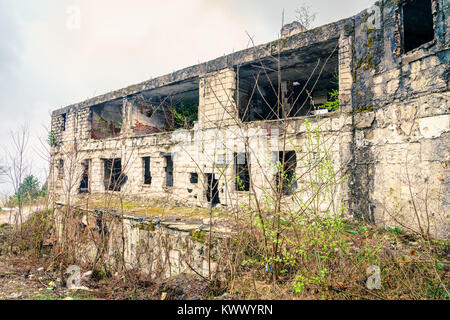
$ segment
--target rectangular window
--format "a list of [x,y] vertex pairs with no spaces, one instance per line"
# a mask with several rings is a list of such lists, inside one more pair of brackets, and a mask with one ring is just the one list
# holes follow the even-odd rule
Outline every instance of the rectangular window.
[[236,180],[235,183],[235,189],[239,191],[250,191],[250,179],[249,164],[248,166],[249,160],[249,153],[234,153],[234,168]]
[[166,187],[172,187],[173,185],[173,169],[174,171],[172,155],[165,155],[164,157],[166,161],[165,174],[166,172]]
[[125,182],[125,177],[122,172],[121,159],[104,159],[104,181],[105,189],[111,191],[120,191],[122,186]]
[[193,184],[197,184],[198,182],[198,174],[196,173],[190,173],[190,183]]
[[90,160],[86,160],[82,163],[83,171],[82,176],[79,188],[79,193],[89,193],[89,178],[90,174],[89,170],[90,166]]
[[283,191],[283,194],[287,195],[291,195],[297,187],[297,182],[295,176],[295,171],[297,164],[295,151],[280,151],[279,153],[275,152],[274,156],[279,158],[277,160],[279,166],[277,166],[276,183],[278,188]]
[[143,157],[142,160],[143,158],[144,176],[144,184],[147,185],[151,185],[152,179],[150,168],[150,157]]
[[219,187],[219,182],[216,178],[214,174],[210,173],[206,173],[205,176],[206,180],[208,184],[206,189],[206,197],[208,202],[212,203],[213,207],[214,206],[220,203],[219,192],[218,185]]
[[66,113],[65,113],[61,115],[62,120],[61,127],[61,131],[65,131],[66,129]]
[[413,0],[405,3],[403,7],[403,31],[404,51],[408,52],[434,39],[434,33],[433,18],[431,0]]
[[[333,50],[338,44],[336,39],[325,48],[321,46],[300,49],[294,52],[281,54],[279,58],[282,70],[282,81],[278,80],[278,64],[270,57],[261,59],[257,65],[249,64],[240,68],[237,86],[236,99],[240,119],[244,122],[271,120],[278,120],[303,116],[316,112],[316,109],[335,111],[339,110],[339,102],[338,98],[339,90],[338,72],[339,68],[339,50]],[[315,81],[316,66],[318,59],[325,62],[319,75]],[[326,100],[330,96],[329,102]]]

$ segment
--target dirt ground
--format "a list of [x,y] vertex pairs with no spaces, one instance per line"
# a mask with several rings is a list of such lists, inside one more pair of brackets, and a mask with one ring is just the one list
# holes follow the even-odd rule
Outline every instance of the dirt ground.
[[188,275],[182,275],[161,281],[151,281],[137,277],[131,273],[118,275],[100,279],[85,279],[82,284],[90,290],[70,290],[62,284],[55,271],[45,269],[43,261],[29,257],[19,257],[0,255],[0,300],[119,300],[199,300],[212,298],[213,289],[207,281]]

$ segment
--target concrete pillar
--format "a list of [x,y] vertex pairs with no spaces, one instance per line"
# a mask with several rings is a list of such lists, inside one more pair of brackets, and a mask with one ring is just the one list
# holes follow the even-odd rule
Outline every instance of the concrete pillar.
[[202,128],[219,128],[221,127],[235,124],[238,119],[238,115],[235,98],[236,88],[236,75],[234,69],[230,68],[207,74],[200,78],[199,91],[199,123]]
[[352,98],[351,93],[353,82],[352,64],[353,64],[352,50],[353,42],[352,35],[344,30],[341,34],[339,41],[339,83],[339,92],[340,108],[341,112],[352,112]]

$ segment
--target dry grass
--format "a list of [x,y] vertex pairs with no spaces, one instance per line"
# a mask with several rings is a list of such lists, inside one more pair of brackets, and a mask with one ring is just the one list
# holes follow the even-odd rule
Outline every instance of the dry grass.
[[[261,263],[248,263],[250,259],[258,260],[258,253],[264,252],[261,247],[262,237],[261,233],[247,232],[241,236],[240,253],[235,253],[234,258],[240,254],[239,261],[241,262],[234,274],[230,279],[229,286],[231,297],[235,299],[287,299],[291,300],[302,299],[331,299],[335,300],[362,299],[388,300],[407,299],[438,299],[449,300],[448,290],[450,283],[450,245],[448,240],[427,242],[422,238],[404,233],[398,229],[392,230],[381,229],[359,223],[348,223],[342,234],[346,246],[334,248],[326,261],[320,261],[313,253],[304,258],[298,258],[295,264],[282,262],[281,267],[285,270],[275,282],[271,272]],[[378,265],[381,270],[381,289],[370,290],[365,286],[368,278],[367,268],[372,265]],[[308,249],[308,253],[324,252],[324,242],[318,241]],[[322,279],[318,275],[323,268],[329,270]],[[238,237],[235,243],[240,242]]]
[[[139,270],[125,270],[113,275],[109,274],[89,282],[89,287],[94,288],[96,293],[79,298],[96,299],[160,299],[163,295],[168,299],[200,298],[211,299],[223,293],[222,287],[228,292],[228,298],[237,299],[290,299],[344,299],[450,299],[447,292],[450,281],[450,246],[448,240],[433,241],[429,242],[417,236],[410,235],[398,229],[382,229],[356,222],[346,222],[346,226],[335,235],[335,239],[342,239],[342,245],[333,248],[325,262],[318,263],[317,256],[310,253],[327,252],[323,247],[327,243],[318,238],[308,249],[308,257],[302,258],[296,257],[296,264],[282,262],[280,266],[283,271],[276,282],[263,263],[243,263],[253,259],[257,261],[263,250],[263,240],[261,232],[247,224],[242,225],[239,232],[232,238],[219,244],[223,256],[219,257],[226,276],[219,286],[213,287],[204,279],[188,276],[181,276],[170,279],[155,281],[139,276]],[[21,272],[26,273],[40,266],[52,269],[52,279],[59,277],[58,268],[54,263],[55,258],[43,245],[49,235],[48,212],[40,212],[33,217],[24,226],[24,238],[19,251],[16,251],[17,257],[27,262],[27,266],[21,265]],[[47,281],[40,283],[35,277],[32,284],[33,292],[22,297],[34,299],[59,299],[67,296],[62,283],[57,291],[46,292]],[[367,275],[366,270],[369,265],[378,265],[381,270],[381,282],[382,286],[380,290],[367,290],[366,285]],[[0,229],[0,237],[6,242],[11,229],[3,225]],[[329,272],[319,281],[314,280],[322,268],[327,268]],[[301,284],[303,290],[297,290],[300,282],[298,276],[303,276],[308,280]],[[7,262],[9,253],[3,253],[2,259]],[[234,264],[236,268],[231,272],[229,266]],[[14,292],[13,288],[9,288],[7,292]],[[309,236],[305,232],[303,240]],[[20,284],[21,289],[27,284]]]

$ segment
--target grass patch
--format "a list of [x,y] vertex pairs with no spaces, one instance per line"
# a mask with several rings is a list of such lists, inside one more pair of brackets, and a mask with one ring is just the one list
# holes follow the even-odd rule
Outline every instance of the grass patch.
[[[78,206],[87,206],[91,209],[96,209],[106,211],[105,208],[112,210],[120,214],[122,212],[127,215],[135,215],[135,216],[152,218],[153,217],[170,218],[174,217],[181,218],[185,221],[201,220],[210,216],[210,210],[207,208],[193,207],[189,207],[182,204],[175,204],[162,200],[157,200],[145,201],[142,199],[131,197],[125,197],[121,200],[117,195],[108,196],[105,202],[105,195],[90,195],[88,199],[80,199],[74,203]],[[224,218],[228,217],[227,213],[217,208],[213,208],[212,211],[214,217]]]

